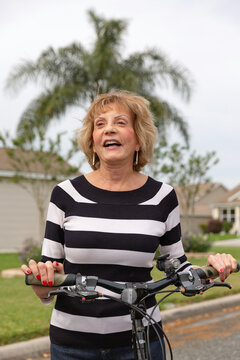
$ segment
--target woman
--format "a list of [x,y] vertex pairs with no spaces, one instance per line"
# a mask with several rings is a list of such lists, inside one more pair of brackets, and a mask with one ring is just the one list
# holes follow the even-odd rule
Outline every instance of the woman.
[[[46,231],[42,252],[42,261],[38,263],[32,260],[21,268],[26,273],[32,273],[46,285],[52,286],[53,282],[54,272],[79,273],[86,275],[94,275],[110,280],[124,282],[151,281],[152,260],[159,243],[161,247],[161,254],[170,253],[170,256],[179,258],[181,262],[178,272],[190,267],[182,248],[178,205],[175,192],[171,186],[154,180],[139,171],[151,160],[156,131],[147,99],[134,94],[121,91],[98,96],[89,109],[78,137],[80,147],[84,152],[93,170],[89,174],[65,181],[56,186],[52,194],[47,218]],[[128,309],[119,303],[104,299],[87,304],[80,304],[78,299],[58,296],[52,316],[50,330],[52,360],[71,359],[133,359],[131,344],[131,323]],[[208,263],[216,268],[223,282],[235,268],[236,262],[231,255],[217,255],[208,257]],[[49,288],[33,286],[33,289],[43,302],[49,303],[48,297]],[[151,341],[152,359],[159,359],[160,346],[151,332]],[[155,304],[155,299],[151,299],[146,303],[149,313]],[[155,320],[161,321],[159,309],[154,314]]]

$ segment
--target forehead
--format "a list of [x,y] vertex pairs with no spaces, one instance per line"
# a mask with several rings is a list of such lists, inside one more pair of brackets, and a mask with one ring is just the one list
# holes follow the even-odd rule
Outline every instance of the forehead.
[[106,104],[96,109],[94,114],[94,118],[96,118],[101,115],[103,115],[108,112],[110,111],[114,111],[120,114],[125,114],[132,119],[134,118],[134,114],[128,106],[120,103],[109,103],[111,104]]

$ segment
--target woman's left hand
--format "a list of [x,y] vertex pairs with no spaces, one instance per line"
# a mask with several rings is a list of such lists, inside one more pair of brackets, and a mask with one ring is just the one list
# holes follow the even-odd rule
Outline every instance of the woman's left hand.
[[221,254],[217,253],[217,254],[208,256],[207,265],[210,265],[214,267],[219,273],[219,277],[222,282],[224,282],[227,277],[234,271],[236,270],[237,266],[237,261],[233,257],[231,254],[224,254],[226,253]]

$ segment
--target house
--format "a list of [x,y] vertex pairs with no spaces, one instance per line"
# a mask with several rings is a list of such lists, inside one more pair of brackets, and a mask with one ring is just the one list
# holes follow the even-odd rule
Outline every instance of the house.
[[[223,184],[217,183],[211,183],[209,182],[204,184],[200,184],[197,195],[195,197],[193,203],[189,209],[187,210],[186,202],[187,200],[186,194],[180,186],[174,186],[175,191],[176,191],[179,203],[182,229],[183,233],[187,232],[191,232],[197,234],[201,232],[200,224],[206,224],[212,217],[212,209],[211,205],[216,202],[229,191]],[[187,188],[187,192],[194,191],[194,186],[190,184]]]
[[232,222],[233,226],[231,230],[231,232],[240,235],[240,184],[233,189],[227,192],[213,202],[211,206],[212,210],[212,217],[223,221]]
[[[21,152],[21,150],[11,149],[14,153],[16,159],[15,164],[9,157],[7,153],[8,149],[4,148],[0,148],[0,252],[15,252],[21,250],[25,240],[30,239],[36,242],[41,242],[44,229],[44,221],[40,221],[45,218],[51,192],[54,186],[63,179],[70,176],[60,176],[59,171],[63,168],[71,170],[71,166],[65,162],[57,165],[58,160],[51,154],[44,154],[50,161],[50,166],[47,171],[42,162],[37,160],[37,156],[32,152]],[[16,173],[16,165],[22,178],[21,184],[12,182]],[[54,176],[50,173],[53,172]]]

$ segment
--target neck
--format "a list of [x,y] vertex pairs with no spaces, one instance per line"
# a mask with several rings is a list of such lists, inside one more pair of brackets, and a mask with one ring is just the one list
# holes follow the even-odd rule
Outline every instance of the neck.
[[114,167],[114,166],[106,166],[100,166],[99,169],[91,173],[86,175],[87,180],[94,185],[98,187],[106,190],[115,191],[126,191],[135,189],[141,186],[145,183],[147,177],[144,175],[137,172],[133,170],[132,165],[131,167],[121,166]]

